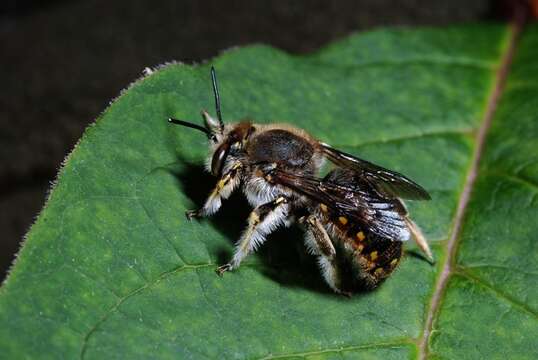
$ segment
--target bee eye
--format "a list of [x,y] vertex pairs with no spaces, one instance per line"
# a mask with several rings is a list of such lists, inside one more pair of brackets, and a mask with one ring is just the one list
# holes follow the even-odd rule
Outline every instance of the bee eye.
[[211,173],[215,176],[220,176],[224,165],[225,160],[228,154],[230,148],[229,144],[225,142],[217,148],[217,149],[213,155],[211,166]]

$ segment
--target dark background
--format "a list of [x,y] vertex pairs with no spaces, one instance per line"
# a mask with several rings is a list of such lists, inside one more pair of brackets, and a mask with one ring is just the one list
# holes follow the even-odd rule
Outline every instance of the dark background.
[[11,262],[22,238],[43,205],[47,190],[65,156],[71,149],[84,130],[122,89],[141,75],[142,69],[173,60],[190,63],[213,57],[229,47],[253,43],[266,43],[293,53],[306,53],[317,49],[352,32],[384,26],[405,25],[442,25],[494,20],[505,17],[507,5],[490,0],[396,0],[248,1],[211,0],[207,1],[88,0],[84,1],[4,0],[0,6],[0,232],[0,281]]

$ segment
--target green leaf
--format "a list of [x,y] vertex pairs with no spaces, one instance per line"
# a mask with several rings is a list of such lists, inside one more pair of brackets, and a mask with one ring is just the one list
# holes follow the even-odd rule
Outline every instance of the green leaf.
[[220,278],[213,271],[229,258],[249,212],[246,202],[239,194],[226,202],[219,214],[211,219],[188,223],[183,211],[199,206],[216,180],[201,170],[207,150],[203,134],[166,124],[168,116],[197,120],[201,108],[213,109],[208,64],[193,66],[170,64],[135,83],[114,102],[86,133],[63,167],[48,202],[29,233],[12,272],[0,290],[0,350],[4,358],[303,358],[316,359],[349,358],[378,359],[425,358],[538,358],[538,309],[537,266],[538,112],[538,25],[529,26],[516,42],[513,26],[479,25],[443,29],[383,30],[352,36],[308,57],[295,57],[262,45],[229,51],[211,62],[218,70],[224,118],[230,121],[248,117],[260,123],[288,122],[337,147],[408,175],[431,192],[432,202],[408,202],[411,213],[431,243],[437,262],[433,267],[419,257],[412,243],[400,269],[378,289],[349,299],[333,294],[324,284],[312,258],[304,253],[299,230],[279,231],[237,270]]

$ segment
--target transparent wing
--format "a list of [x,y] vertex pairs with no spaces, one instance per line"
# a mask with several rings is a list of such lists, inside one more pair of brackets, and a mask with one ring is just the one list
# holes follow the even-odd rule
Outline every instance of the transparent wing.
[[275,169],[270,172],[271,181],[288,187],[308,197],[317,203],[324,204],[339,216],[344,216],[358,224],[363,228],[377,235],[391,240],[404,241],[408,240],[410,236],[405,220],[406,211],[402,204],[396,199],[388,199],[380,196],[369,189],[361,189],[356,186],[346,186],[322,179],[305,175],[292,174],[279,169]]
[[397,198],[417,200],[430,200],[431,198],[427,191],[419,185],[403,175],[397,172],[386,169],[382,167],[356,157],[352,155],[333,148],[326,144],[321,143],[324,152],[329,160],[340,167],[350,169],[354,171],[380,193],[391,198]]

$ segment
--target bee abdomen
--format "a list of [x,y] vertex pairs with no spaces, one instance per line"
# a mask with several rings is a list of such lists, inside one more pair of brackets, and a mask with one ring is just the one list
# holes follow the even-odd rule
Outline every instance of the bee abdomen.
[[399,263],[403,253],[402,241],[395,241],[374,234],[366,229],[361,228],[358,224],[346,217],[333,212],[325,205],[321,203],[320,208],[321,215],[325,216],[331,226],[333,236],[341,241],[347,257],[350,261],[353,275],[356,286],[368,289],[372,289],[376,287],[385,279],[391,275]]
[[350,230],[347,234],[346,242],[350,242],[354,252],[351,256],[352,267],[359,284],[369,289],[374,288],[378,285],[385,279],[390,276],[399,263],[403,253],[402,243],[399,241],[394,241],[365,232],[358,228]]

